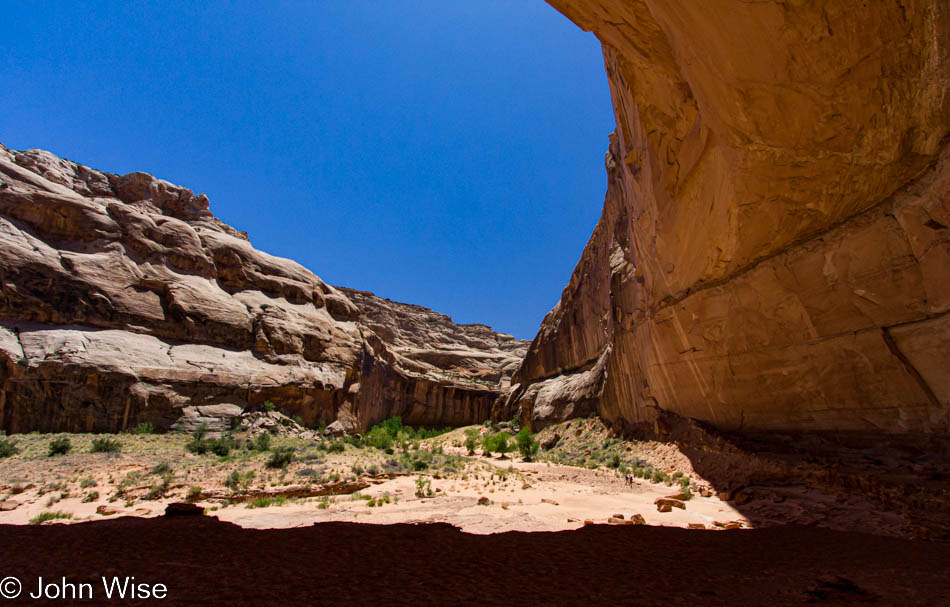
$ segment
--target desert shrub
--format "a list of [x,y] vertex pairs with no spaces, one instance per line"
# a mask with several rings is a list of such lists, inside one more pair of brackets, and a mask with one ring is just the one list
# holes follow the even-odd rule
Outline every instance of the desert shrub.
[[225,480],[225,487],[234,492],[248,488],[254,477],[254,472],[250,471],[243,473],[237,470],[233,470]]
[[513,450],[514,446],[510,444],[508,439],[510,435],[506,432],[495,432],[497,433],[486,436],[483,442],[483,449],[486,454],[497,453],[503,457],[507,453]]
[[361,448],[365,446],[365,442],[360,436],[356,435],[348,435],[343,437],[342,441],[346,444],[350,444],[356,448]]
[[[210,452],[216,455],[223,457],[228,456],[233,448],[235,448],[235,444],[232,438],[228,437],[213,439],[207,439],[203,438],[204,434],[197,431],[193,436],[193,440],[185,445],[185,449],[190,452],[199,455],[203,455]],[[197,437],[202,435],[202,439]]]
[[88,488],[97,486],[97,481],[90,477],[87,477],[80,482],[80,488]]
[[480,435],[480,430],[477,428],[470,428],[465,430],[465,439],[463,444],[468,451],[468,455],[475,455],[475,451]]
[[115,453],[121,451],[121,443],[116,439],[112,439],[105,437],[94,438],[92,442],[91,451],[93,453]]
[[210,441],[210,450],[216,455],[223,457],[228,456],[233,446],[233,441],[229,438],[221,438]]
[[276,407],[271,401],[264,401],[263,406],[264,411],[269,412],[275,411]]
[[532,457],[537,453],[540,443],[539,441],[534,439],[527,427],[522,427],[519,431],[515,438],[517,448],[522,457],[526,461],[530,461]]
[[128,431],[132,434],[142,435],[149,434],[153,434],[155,431],[153,424],[149,422],[141,422],[133,428]]
[[619,454],[614,454],[611,458],[609,463],[609,467],[614,468],[619,468],[621,463],[621,458]]
[[150,489],[143,499],[148,500],[157,500],[164,497],[169,488],[172,478],[171,472],[163,474],[161,483],[151,487]]
[[69,437],[59,437],[49,442],[48,449],[48,453],[50,457],[58,455],[64,455],[70,452],[72,448],[72,445]]
[[274,469],[285,468],[294,460],[294,449],[291,447],[281,447],[273,450],[270,458],[266,463],[266,467]]
[[430,497],[434,495],[434,494],[431,488],[431,479],[424,476],[418,476],[415,481],[416,490],[415,491],[415,496],[421,498]]
[[283,496],[278,496],[274,497],[262,497],[250,502],[245,507],[251,509],[258,508],[264,508],[272,506],[281,506],[287,503],[287,498]]
[[161,475],[168,474],[172,472],[172,468],[169,463],[165,461],[161,461],[153,466],[150,470],[150,474],[157,475]]
[[366,435],[366,444],[370,446],[384,451],[392,447],[394,440],[394,436],[388,432],[388,430],[380,425],[375,425]]
[[259,434],[254,440],[250,442],[249,446],[254,450],[261,451],[269,451],[271,447],[271,435],[266,432],[265,433]]
[[60,511],[46,511],[48,512],[43,512],[29,520],[29,525],[38,525],[48,521],[60,519],[71,519],[73,515],[71,513]]
[[0,458],[9,457],[17,453],[19,450],[16,446],[16,440],[9,439],[2,435],[0,435]]
[[187,499],[189,501],[194,501],[198,500],[203,491],[203,488],[199,486],[192,486],[188,488]]
[[329,497],[325,496],[321,497],[317,505],[318,510],[319,509],[328,509],[330,506],[330,502]]
[[99,499],[99,491],[92,491],[84,495],[82,502],[87,503],[93,502]]
[[343,453],[345,450],[345,446],[343,442],[333,441],[325,446],[327,453]]

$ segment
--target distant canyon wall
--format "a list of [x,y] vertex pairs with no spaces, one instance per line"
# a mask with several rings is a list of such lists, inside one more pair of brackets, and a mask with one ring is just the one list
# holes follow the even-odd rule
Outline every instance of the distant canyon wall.
[[563,418],[596,412],[618,426],[652,422],[662,410],[705,421],[723,429],[746,431],[820,431],[950,436],[950,116],[950,5],[940,0],[747,2],[736,0],[549,0],[550,4],[601,40],[617,125],[606,154],[607,190],[603,213],[558,304],[545,319],[513,381],[513,393],[496,408],[496,416],[519,414],[536,428]]
[[262,253],[241,233],[211,215],[208,198],[141,172],[120,176],[100,172],[39,150],[13,151],[0,146],[0,431],[120,431],[147,421],[159,429],[204,423],[214,428],[226,427],[230,418],[268,402],[309,425],[328,424],[336,431],[359,431],[394,414],[415,425],[463,425],[486,420],[528,344],[480,325],[456,325],[447,317],[418,306],[390,302],[369,293],[335,289],[295,262]]

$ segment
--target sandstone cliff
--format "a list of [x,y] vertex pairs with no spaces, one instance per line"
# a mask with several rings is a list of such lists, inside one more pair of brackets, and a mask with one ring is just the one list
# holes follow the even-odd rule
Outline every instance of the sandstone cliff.
[[0,146],[0,429],[11,431],[118,431],[145,421],[165,429],[176,423],[218,423],[267,401],[308,424],[331,423],[337,429],[358,430],[392,415],[403,415],[408,424],[470,424],[485,419],[526,344],[487,329],[453,325],[449,319],[420,307],[396,305],[359,292],[356,303],[300,265],[256,250],[246,236],[213,217],[206,197],[140,172],[122,176],[99,172],[39,150],[16,152]]
[[559,303],[546,317],[517,375],[511,397],[494,412],[499,416],[518,413],[535,426],[593,411],[621,427],[651,421],[664,410],[726,429],[748,431],[803,431],[944,436],[950,434],[950,212],[950,9],[940,0],[864,3],[827,1],[769,2],[658,0],[548,0],[552,5],[601,40],[617,124],[606,155],[608,183],[603,213]]

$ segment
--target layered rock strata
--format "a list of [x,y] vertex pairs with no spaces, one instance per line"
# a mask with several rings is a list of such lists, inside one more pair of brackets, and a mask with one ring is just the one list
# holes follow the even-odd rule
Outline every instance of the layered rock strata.
[[549,0],[552,5],[601,40],[617,125],[606,155],[608,184],[603,214],[558,305],[547,315],[516,377],[511,395],[495,415],[519,414],[535,427],[594,410],[611,423],[627,425],[653,421],[661,410],[739,431],[825,431],[859,435],[950,436],[950,148],[950,10],[939,0],[888,3],[692,1],[680,0]]
[[[338,430],[358,431],[391,415],[403,415],[407,423],[450,425],[483,421],[526,344],[484,328],[460,327],[424,308],[382,302],[370,294],[360,293],[357,303],[298,264],[256,250],[245,235],[213,217],[206,197],[140,172],[121,176],[93,170],[42,151],[17,152],[0,147],[0,428],[9,431],[118,431],[144,421],[166,429],[180,420],[218,425],[267,401],[309,425],[328,423]],[[379,311],[386,307],[413,312],[383,318]],[[438,317],[437,330],[414,336],[429,326],[429,316]],[[386,326],[387,318],[406,325]]]

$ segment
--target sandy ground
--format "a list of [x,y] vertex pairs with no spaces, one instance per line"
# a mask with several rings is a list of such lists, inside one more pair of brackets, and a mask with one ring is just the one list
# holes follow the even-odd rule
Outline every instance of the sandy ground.
[[[367,501],[349,496],[335,498],[328,509],[316,509],[314,502],[294,503],[265,509],[227,508],[214,513],[221,519],[249,528],[278,528],[308,526],[316,522],[337,521],[381,524],[446,522],[466,532],[481,534],[511,531],[557,531],[583,527],[585,519],[603,524],[616,513],[628,519],[634,514],[641,514],[648,525],[686,527],[692,523],[715,529],[715,522],[741,521],[748,525],[739,512],[719,499],[696,496],[687,502],[685,510],[673,508],[671,512],[659,513],[653,499],[676,493],[673,487],[637,480],[631,488],[612,473],[551,464],[504,461],[479,457],[474,459],[503,471],[511,465],[518,474],[508,473],[508,480],[489,481],[483,471],[478,480],[432,479],[431,487],[436,496],[429,498],[415,498],[415,475],[383,481],[359,493],[370,497],[397,496],[398,502],[367,508]],[[479,498],[488,498],[489,504],[479,505]]]
[[[727,502],[696,494],[680,509],[660,513],[653,500],[679,492],[679,486],[637,479],[628,487],[620,471],[606,467],[591,469],[542,461],[524,462],[517,457],[468,456],[460,444],[463,429],[433,440],[421,442],[414,458],[438,447],[434,468],[418,472],[405,470],[383,474],[385,462],[393,458],[376,449],[347,446],[343,454],[327,454],[310,441],[288,440],[275,442],[297,448],[295,461],[284,470],[266,469],[267,453],[243,453],[227,458],[193,455],[183,450],[188,438],[174,435],[119,436],[123,451],[113,454],[88,453],[89,436],[71,435],[74,448],[70,454],[50,458],[46,452],[50,436],[28,435],[17,438],[21,453],[0,461],[0,524],[26,525],[42,513],[57,512],[71,516],[44,524],[65,524],[125,516],[152,517],[162,514],[169,502],[193,501],[221,520],[249,528],[291,528],[329,521],[360,522],[379,524],[445,522],[471,533],[486,534],[510,531],[554,531],[580,528],[588,521],[603,524],[614,515],[641,515],[648,525],[717,528],[716,523],[740,522],[745,529],[754,526]],[[223,485],[228,475],[236,471],[254,476],[244,489],[274,495],[321,487],[320,482],[340,481],[367,485],[355,494],[290,498],[262,507],[248,507],[250,498],[241,499]],[[420,478],[427,482],[431,496],[418,497],[416,483]],[[148,494],[165,482],[159,495]]]

